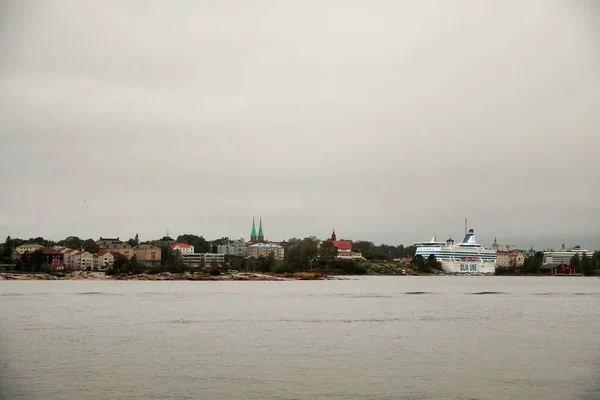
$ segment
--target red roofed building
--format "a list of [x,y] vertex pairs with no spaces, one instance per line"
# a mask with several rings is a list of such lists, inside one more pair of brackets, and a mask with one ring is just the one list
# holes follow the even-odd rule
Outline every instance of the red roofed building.
[[348,240],[338,240],[334,229],[331,236],[332,244],[336,247],[338,251],[337,258],[344,259],[364,259],[361,252],[352,252],[352,242]]
[[176,242],[169,247],[172,249],[178,251],[182,254],[194,254],[194,246],[188,244],[184,242]]

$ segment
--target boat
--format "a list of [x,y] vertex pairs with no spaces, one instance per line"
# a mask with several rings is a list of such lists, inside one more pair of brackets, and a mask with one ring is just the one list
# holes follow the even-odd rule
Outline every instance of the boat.
[[426,259],[433,255],[441,264],[442,268],[446,273],[462,275],[491,275],[495,273],[496,261],[496,253],[494,250],[485,248],[477,242],[473,229],[469,229],[460,243],[455,244],[451,238],[444,242],[437,242],[435,234],[429,242],[415,242],[416,250],[415,256],[421,256]]

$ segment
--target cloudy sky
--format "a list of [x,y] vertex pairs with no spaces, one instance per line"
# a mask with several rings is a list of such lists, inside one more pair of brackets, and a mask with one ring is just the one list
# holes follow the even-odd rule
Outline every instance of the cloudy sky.
[[2,1],[0,21],[0,235],[18,237],[42,236],[59,239],[69,235],[159,238],[169,229],[172,236],[192,232],[209,238],[249,236],[252,217],[262,215],[268,240],[314,235],[326,238],[334,226],[340,237],[395,244],[427,239],[435,232],[441,238],[461,236],[466,217],[482,243],[489,245],[496,235],[500,243],[542,247],[579,244],[600,249],[600,13],[594,1],[511,0],[403,1],[308,0],[200,1],[13,1]]

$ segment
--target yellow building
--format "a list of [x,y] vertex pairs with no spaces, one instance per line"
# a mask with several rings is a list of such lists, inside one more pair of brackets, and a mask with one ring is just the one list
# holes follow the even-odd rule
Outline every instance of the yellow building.
[[22,255],[27,252],[32,253],[44,247],[40,245],[35,243],[25,243],[15,248],[15,251],[20,255]]
[[131,247],[127,245],[115,248],[110,249],[111,252],[117,253],[121,254],[130,259],[135,255],[138,262],[145,264],[160,264],[161,260],[161,248],[149,243],[144,243],[139,245]]

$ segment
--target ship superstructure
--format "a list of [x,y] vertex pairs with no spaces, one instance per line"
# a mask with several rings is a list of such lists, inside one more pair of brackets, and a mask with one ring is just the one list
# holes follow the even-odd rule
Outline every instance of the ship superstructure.
[[421,256],[426,259],[433,254],[441,264],[444,271],[448,273],[457,274],[466,274],[485,275],[494,274],[496,265],[496,253],[494,250],[485,248],[476,241],[473,229],[469,229],[460,243],[455,244],[451,238],[444,242],[438,242],[435,236],[428,242],[416,242],[416,256]]

